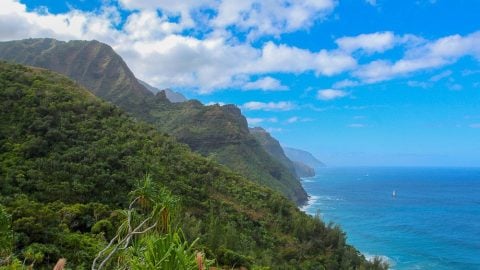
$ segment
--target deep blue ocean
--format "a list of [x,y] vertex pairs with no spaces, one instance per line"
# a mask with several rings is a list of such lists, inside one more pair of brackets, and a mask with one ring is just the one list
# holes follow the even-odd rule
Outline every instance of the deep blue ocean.
[[476,270],[480,269],[480,168],[375,168],[360,167],[356,168],[318,168],[316,177],[303,179],[304,188],[311,196],[310,204],[302,209],[311,214],[319,213],[326,222],[334,222],[340,225],[347,234],[349,243],[355,246],[368,257],[377,255],[386,258],[393,269],[431,269],[442,270],[447,269]]

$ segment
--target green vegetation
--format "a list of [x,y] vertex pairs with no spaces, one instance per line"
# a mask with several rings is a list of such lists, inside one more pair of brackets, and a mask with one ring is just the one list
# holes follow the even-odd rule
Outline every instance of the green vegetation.
[[[0,202],[6,209],[13,233],[13,256],[27,265],[33,264],[36,269],[50,269],[59,258],[67,258],[70,269],[88,269],[98,254],[118,233],[130,210],[136,222],[149,218],[151,214],[164,218],[153,234],[139,242],[132,254],[151,255],[152,262],[157,263],[156,256],[163,251],[150,243],[165,243],[191,257],[193,248],[185,242],[193,243],[218,265],[229,268],[243,266],[250,268],[268,266],[274,269],[377,269],[345,241],[345,235],[337,226],[326,225],[318,218],[313,218],[299,211],[295,205],[278,193],[247,180],[213,161],[194,153],[168,136],[160,134],[153,126],[134,120],[115,106],[103,102],[67,78],[49,71],[2,63],[0,65]],[[159,196],[165,199],[170,192],[179,201],[162,199],[161,207],[152,207],[134,199],[140,197]],[[147,171],[157,188],[142,195],[137,180],[145,178]],[[170,220],[183,231],[184,237],[176,230],[169,231],[163,220]],[[165,209],[172,209],[177,215],[165,214]],[[140,205],[150,207],[148,211],[141,210]],[[130,207],[133,199],[136,208]],[[153,216],[147,223],[152,225]]]
[[162,188],[147,175],[144,180],[139,182],[135,188],[130,194],[131,199],[128,210],[122,211],[123,220],[117,231],[116,235],[110,240],[109,244],[98,253],[92,264],[92,270],[111,269],[130,269],[134,270],[155,269],[199,270],[199,265],[206,266],[210,265],[212,261],[206,261],[203,254],[194,250],[194,243],[190,244],[184,239],[183,234],[177,224],[172,224],[172,215],[176,214],[175,210],[177,201],[166,189]]
[[149,120],[162,131],[174,136],[181,142],[188,144],[193,150],[211,158],[227,166],[236,172],[240,173],[247,178],[281,192],[289,198],[298,203],[304,203],[307,199],[307,195],[299,181],[291,171],[266,152],[256,139],[250,134],[246,120],[236,106],[232,105],[218,106],[220,105],[204,106],[195,100],[182,103],[163,103],[153,99],[151,112],[152,116]]
[[180,103],[170,103],[163,91],[154,96],[135,77],[121,58],[109,46],[96,41],[75,41],[63,42],[52,39],[28,39],[18,41],[0,42],[0,59],[4,59],[18,63],[42,67],[64,74],[82,85],[98,96],[117,105],[138,119],[151,123],[160,131],[174,136],[178,141],[188,144],[191,149],[227,166],[234,171],[255,182],[260,183],[280,192],[300,205],[307,201],[307,194],[294,174],[283,165],[268,154],[250,134],[248,128],[246,120],[241,114],[239,109],[232,105],[222,106],[204,106],[197,101],[191,101]]

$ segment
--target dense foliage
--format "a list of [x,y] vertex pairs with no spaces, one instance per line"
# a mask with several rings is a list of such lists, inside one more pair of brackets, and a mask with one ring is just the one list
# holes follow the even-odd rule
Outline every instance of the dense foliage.
[[3,63],[0,66],[0,203],[4,205],[11,219],[14,241],[13,253],[18,258],[41,268],[50,267],[61,257],[66,257],[71,269],[87,269],[100,249],[105,247],[121,224],[121,211],[128,208],[129,196],[137,181],[149,173],[153,179],[180,199],[179,220],[187,241],[201,238],[196,244],[220,265],[253,267],[258,266],[270,266],[274,269],[361,269],[374,267],[352,247],[345,243],[345,234],[336,226],[328,225],[299,211],[293,203],[279,194],[243,178],[212,161],[194,153],[168,136],[160,134],[154,127],[134,120],[114,106],[101,101],[68,79],[52,72]]
[[96,41],[74,41],[64,42],[51,39],[28,39],[18,41],[0,42],[0,58],[15,62],[49,69],[63,74],[79,83],[96,95],[115,104],[139,119],[150,122],[159,130],[173,136],[182,142],[188,144],[190,148],[227,166],[236,172],[255,182],[263,184],[282,193],[289,198],[300,204],[306,202],[307,195],[296,176],[268,154],[249,133],[246,120],[235,106],[204,106],[196,100],[183,103],[170,103],[163,92],[155,96],[142,85],[138,81],[119,55],[115,53],[111,47]]

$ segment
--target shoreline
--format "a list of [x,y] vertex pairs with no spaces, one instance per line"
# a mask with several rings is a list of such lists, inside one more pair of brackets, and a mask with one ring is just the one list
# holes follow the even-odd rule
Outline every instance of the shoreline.
[[[306,182],[314,182],[314,178],[318,176],[316,175],[312,177],[301,178],[301,182],[302,186],[305,190],[307,192],[308,198],[307,202],[302,205],[298,206],[299,210],[311,216],[317,216],[317,215],[321,218],[324,223],[325,221],[321,213],[321,209],[316,209],[314,212],[308,209],[311,207],[321,198],[321,195],[314,195],[309,193],[306,188],[304,184]],[[386,255],[380,254],[374,254],[360,250],[357,246],[353,245],[368,261],[373,262],[375,258],[379,258],[383,261],[388,263],[390,270],[395,270],[396,262],[391,258]],[[344,230],[342,225],[340,223],[331,221],[331,222],[338,225]],[[348,237],[349,233],[348,232],[344,231]]]

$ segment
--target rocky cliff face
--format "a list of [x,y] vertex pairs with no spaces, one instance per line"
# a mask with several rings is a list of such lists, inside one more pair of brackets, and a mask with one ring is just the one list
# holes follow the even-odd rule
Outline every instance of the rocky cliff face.
[[297,161],[295,162],[290,160],[285,154],[283,149],[278,141],[270,135],[267,131],[260,127],[256,127],[254,128],[250,128],[250,132],[260,144],[266,151],[268,153],[287,168],[288,168],[290,172],[300,178],[305,177],[311,177],[315,176],[315,172],[313,168],[312,168],[307,165]]

